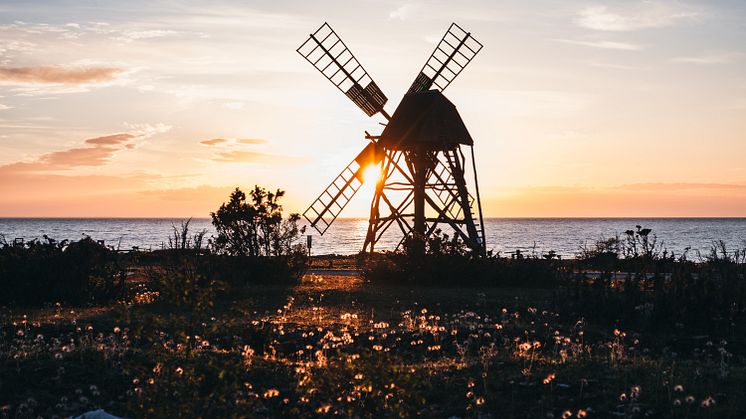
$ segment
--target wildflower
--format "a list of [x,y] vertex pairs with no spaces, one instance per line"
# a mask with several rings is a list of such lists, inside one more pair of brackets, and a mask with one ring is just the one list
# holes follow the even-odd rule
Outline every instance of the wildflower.
[[182,367],[177,367],[175,371],[177,375],[182,375],[184,371]]
[[701,403],[701,405],[703,408],[707,408],[715,404],[715,399],[710,396],[706,397]]
[[577,417],[580,418],[584,418],[588,415],[587,414],[586,410],[582,409],[579,409],[577,413]]
[[679,384],[674,387],[674,391],[678,393],[682,393],[684,390],[683,386]]
[[555,373],[550,373],[545,379],[544,377],[543,384],[545,384],[546,385],[551,383],[554,379],[555,377]]
[[572,412],[568,410],[567,410],[562,413],[562,417],[563,419],[567,419],[571,417],[572,416]]
[[676,406],[680,406],[682,403],[680,399],[676,398],[675,400],[674,398],[673,405]]
[[481,396],[476,399],[476,404],[479,406],[483,405],[485,402],[485,398]]
[[355,373],[354,379],[357,380],[362,380],[364,376],[362,375],[364,374],[358,373],[356,375]]
[[276,388],[272,388],[267,390],[263,394],[265,398],[271,398],[279,396],[280,393],[279,390],[275,389]]
[[619,401],[623,402],[626,401],[627,397],[626,393],[621,393],[619,396]]
[[688,395],[685,399],[685,401],[689,404],[691,404],[695,402],[695,398],[691,395]]
[[115,326],[113,330],[114,333],[117,334],[121,332],[121,329],[117,326]]

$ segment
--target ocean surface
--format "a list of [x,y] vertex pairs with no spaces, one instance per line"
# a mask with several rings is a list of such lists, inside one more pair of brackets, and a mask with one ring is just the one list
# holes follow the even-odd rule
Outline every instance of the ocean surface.
[[[490,218],[485,220],[486,237],[488,249],[505,254],[515,251],[545,253],[552,250],[565,257],[574,257],[582,246],[590,245],[601,239],[623,234],[624,230],[635,229],[636,225],[651,229],[665,248],[678,254],[690,247],[689,257],[696,259],[698,250],[703,255],[707,253],[715,240],[723,240],[731,251],[746,248],[746,218],[533,218],[527,219],[505,218]],[[125,250],[137,245],[141,250],[158,249],[168,244],[168,238],[174,225],[178,226],[182,219],[114,219],[100,218],[92,219],[70,218],[0,218],[0,233],[8,243],[18,237],[27,240],[46,236],[59,240],[66,239],[77,240],[87,235],[97,240],[104,240],[106,244]],[[312,254],[354,254],[361,250],[367,227],[367,219],[338,219],[324,236],[319,236],[314,229]],[[393,250],[401,239],[391,227],[390,234],[384,236],[376,250]],[[208,218],[192,220],[191,227],[194,231],[205,229],[208,236],[215,233]]]

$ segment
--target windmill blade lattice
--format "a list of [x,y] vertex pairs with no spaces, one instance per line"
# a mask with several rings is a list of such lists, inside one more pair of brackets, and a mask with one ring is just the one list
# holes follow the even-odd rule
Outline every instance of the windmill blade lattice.
[[316,31],[296,50],[300,54],[369,116],[381,112],[388,99],[345,44],[328,24],[326,22]]
[[356,158],[352,160],[332,182],[319,196],[303,214],[309,222],[322,236],[357,192],[364,182],[363,171],[371,164],[379,164],[383,156],[378,150],[375,143],[369,143],[359,154]]
[[461,72],[472,60],[483,47],[481,43],[472,37],[470,33],[465,31],[456,23],[452,23],[444,36],[438,44],[409,89],[407,93],[414,93],[428,90],[433,87],[442,92]]

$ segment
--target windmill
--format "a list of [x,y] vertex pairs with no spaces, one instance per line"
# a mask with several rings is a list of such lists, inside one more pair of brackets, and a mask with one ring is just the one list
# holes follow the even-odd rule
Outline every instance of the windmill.
[[[370,218],[363,251],[373,251],[376,244],[390,227],[400,228],[402,235],[401,245],[408,236],[422,248],[422,242],[442,225],[450,226],[472,251],[485,254],[484,231],[472,139],[455,107],[442,93],[481,50],[482,44],[456,24],[451,24],[392,115],[383,110],[388,99],[329,24],[325,23],[296,50],[354,103],[369,116],[380,113],[387,121],[381,135],[370,135],[366,130],[365,137],[369,142],[302,214],[322,236],[362,186],[366,169],[375,165],[380,171],[370,209]],[[474,196],[470,193],[466,181],[466,167],[471,164],[474,183]],[[470,159],[466,159],[462,148],[468,148]]]

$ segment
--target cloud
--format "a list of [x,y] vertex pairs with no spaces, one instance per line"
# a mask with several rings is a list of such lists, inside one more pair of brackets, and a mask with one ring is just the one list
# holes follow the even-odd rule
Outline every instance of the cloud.
[[241,144],[253,145],[258,144],[266,144],[267,142],[266,140],[260,139],[238,139],[237,142]]
[[221,162],[254,162],[262,160],[266,158],[272,157],[271,155],[259,152],[243,150],[228,150],[224,151],[217,152],[213,158],[213,160]]
[[625,7],[618,7],[613,9],[607,6],[591,6],[582,10],[576,20],[577,25],[585,28],[604,31],[632,31],[642,29],[671,26],[681,21],[692,19],[700,15],[697,10],[676,8],[671,5],[653,1],[643,1],[635,4],[625,3]]
[[0,110],[4,110],[13,109],[13,107],[0,103]]
[[217,148],[212,155],[211,160],[225,163],[248,162],[255,162],[274,157],[273,155],[253,150],[249,146],[267,144],[267,140],[259,139],[214,138],[200,141],[200,144],[210,147]]
[[78,167],[102,166],[108,164],[114,155],[121,151],[134,149],[137,145],[156,133],[163,132],[170,127],[161,124],[153,125],[143,124],[143,128],[127,133],[121,133],[87,139],[82,146],[43,154],[30,161],[17,162],[0,166],[0,172],[20,174],[25,173],[38,173],[62,171]]
[[389,13],[389,19],[407,20],[411,18],[419,11],[421,7],[417,4],[410,3],[401,6],[394,10]]
[[616,50],[633,51],[638,51],[644,49],[640,45],[628,43],[611,41],[583,41],[564,39],[556,39],[555,41],[569,44],[578,45],[596,48]]
[[114,79],[117,74],[124,70],[112,67],[80,67],[51,65],[49,66],[23,67],[0,67],[0,82],[56,84],[75,85],[104,82]]
[[256,150],[254,146],[260,146],[268,143],[265,139],[249,138],[238,139],[234,138],[213,138],[200,141],[201,145],[212,148],[212,153],[208,160],[220,163],[269,163],[276,164],[299,163],[305,160],[296,156],[279,155]]
[[125,143],[131,139],[135,137],[131,134],[113,134],[115,135],[104,136],[86,140],[85,143],[89,144],[102,145],[115,145]]
[[224,143],[228,141],[228,140],[220,138],[214,138],[216,139],[212,139],[204,140],[200,141],[200,144],[207,146],[212,146]]
[[219,138],[209,139],[200,141],[200,144],[210,147],[220,145],[226,146],[255,145],[265,144],[268,142],[263,139],[252,139],[254,138],[241,139],[229,138],[231,139]]
[[703,55],[698,56],[680,57],[671,58],[671,62],[705,65],[724,64],[736,61],[741,55],[737,53],[723,53],[719,54]]
[[119,35],[113,38],[120,41],[129,42],[147,39],[160,38],[175,35],[179,32],[171,30],[155,29],[151,29],[149,30],[125,31]]

